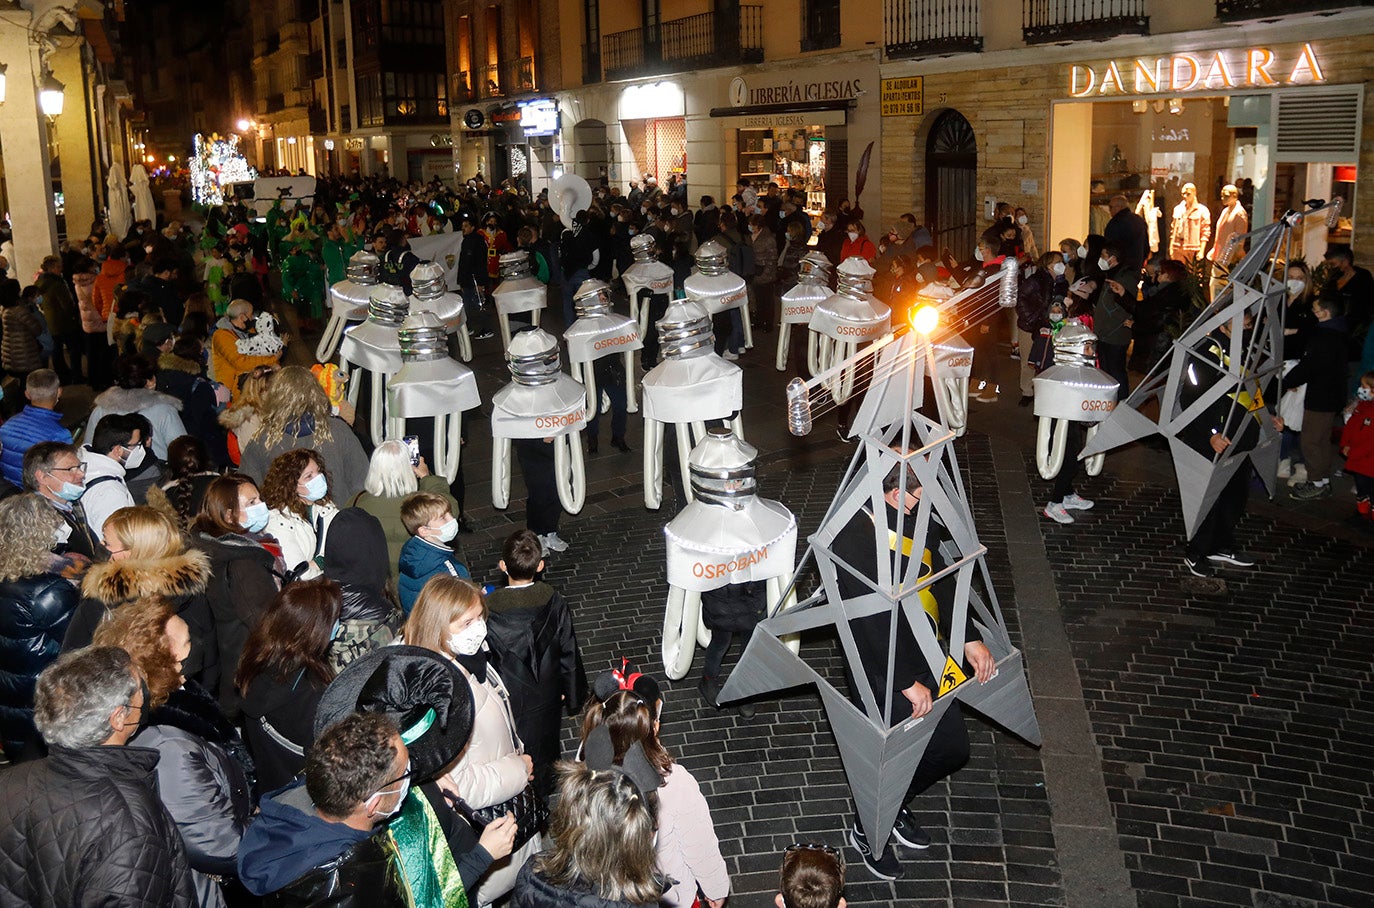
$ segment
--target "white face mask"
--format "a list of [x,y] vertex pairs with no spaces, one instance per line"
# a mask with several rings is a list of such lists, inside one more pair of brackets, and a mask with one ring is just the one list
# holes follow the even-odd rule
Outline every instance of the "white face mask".
[[1028,224],[1028,218],[1026,215],[1022,215],[1017,218],[1017,222],[1021,225],[1024,226]]
[[478,618],[469,624],[459,632],[450,635],[448,640],[449,648],[455,653],[465,655],[476,655],[484,641],[487,633],[487,626],[484,619]]
[[974,258],[979,262],[985,261],[985,258],[983,250],[980,246],[975,249]]
[[443,543],[451,542],[456,536],[459,528],[459,524],[456,518],[452,518],[436,530],[436,540]]
[[1286,281],[1286,287],[1290,296],[1296,296],[1302,293],[1306,285],[1306,281],[1299,279],[1290,279]]
[[[401,780],[397,798],[393,806],[386,813],[377,813],[377,821],[383,821],[388,820],[396,815],[400,810],[408,794],[411,779],[407,776]],[[373,797],[379,798],[392,793],[384,790],[376,793]],[[408,762],[407,773],[411,770]]]
[[1087,247],[1083,245],[1079,245],[1077,248],[1077,254],[1078,258],[1085,258],[1088,252]]
[[847,234],[850,241],[852,242],[857,241],[859,234],[855,231],[849,231]]
[[1357,389],[1357,396],[1359,400],[1367,402],[1370,401],[1374,401],[1374,390],[1366,386],[1363,385]]
[[260,501],[244,509],[241,525],[247,530],[254,533],[261,532],[266,526],[270,518],[270,513],[266,504]]
[[1059,262],[1054,262],[1051,266],[1052,273],[1056,276],[1062,276],[1066,270],[1066,265],[1061,261]]
[[64,545],[69,541],[72,530],[70,525],[63,520],[54,530],[53,535],[54,545]]
[[1103,271],[1108,271],[1111,267],[1108,258],[1105,256],[1100,256],[1097,262],[1099,269]]
[[141,443],[129,449],[123,464],[126,471],[137,469],[143,463],[147,453],[147,450]]

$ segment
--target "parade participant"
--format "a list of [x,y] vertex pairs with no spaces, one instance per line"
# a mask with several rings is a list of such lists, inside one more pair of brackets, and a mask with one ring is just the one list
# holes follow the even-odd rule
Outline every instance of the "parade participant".
[[[903,611],[899,613],[894,666],[887,666],[891,613],[883,612],[849,621],[867,680],[876,696],[889,695],[892,709],[887,719],[890,726],[929,714],[938,685]],[[902,550],[898,574],[904,574],[906,558],[929,557],[929,573],[937,574],[946,567],[939,548],[942,529],[933,514],[926,540],[911,539],[922,489],[919,480],[906,464],[898,463],[883,480],[885,522],[893,550]],[[954,774],[969,758],[969,739],[958,701],[951,703],[939,721],[902,800],[904,805],[940,780]],[[889,557],[888,551],[875,551],[873,522],[879,519],[868,504],[834,537],[833,553],[846,564],[857,567],[871,582],[878,582],[878,557]],[[849,838],[872,873],[886,880],[901,876],[901,864],[890,841],[881,854],[874,854],[856,816]],[[950,613],[948,606],[954,594],[954,576],[933,584],[921,598],[929,619],[941,640],[950,640]],[[962,659],[981,684],[991,679],[996,664],[969,613]],[[905,806],[901,807],[891,834],[902,844],[915,849],[928,849],[931,839]],[[839,594],[846,599],[870,593],[869,585],[841,570],[838,574]],[[858,701],[855,680],[851,678],[854,700]]]

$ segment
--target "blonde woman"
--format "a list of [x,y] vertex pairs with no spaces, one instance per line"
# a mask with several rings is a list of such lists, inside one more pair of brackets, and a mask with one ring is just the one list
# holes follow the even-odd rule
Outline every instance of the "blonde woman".
[[334,482],[333,497],[336,501],[349,501],[364,489],[368,466],[368,458],[360,442],[348,424],[339,416],[333,415],[329,399],[313,374],[302,366],[288,366],[278,371],[269,384],[261,416],[262,424],[257,433],[242,446],[241,470],[257,481],[263,481],[269,465],[278,455],[297,448],[312,448],[329,464]]
[[[507,691],[494,666],[489,664],[486,640],[486,606],[479,587],[462,578],[440,575],[430,580],[421,591],[402,631],[404,643],[440,653],[456,663],[468,679],[474,700],[474,724],[469,744],[455,764],[437,780],[441,787],[458,795],[474,810],[500,804],[520,794],[533,778],[533,765],[516,733]],[[477,905],[488,905],[510,891],[520,866],[543,846],[537,834],[507,858],[497,861],[478,885],[475,897]]]
[[220,414],[218,423],[228,431],[228,449],[231,462],[236,466],[240,463],[242,449],[261,427],[263,409],[270,380],[277,370],[276,366],[259,366],[240,376],[239,394],[230,406]]
[[212,691],[219,682],[220,670],[213,617],[205,594],[211,566],[205,553],[197,549],[187,549],[183,535],[171,518],[150,506],[134,506],[116,510],[103,525],[102,538],[111,560],[91,566],[82,583],[83,599],[71,621],[62,645],[64,652],[89,645],[98,626],[118,609],[152,596],[164,596],[190,628],[191,652],[185,663],[186,675]]
[[58,513],[37,494],[27,494],[0,501],[0,629],[0,722],[0,747],[10,764],[42,755],[41,740],[33,722],[34,694],[38,674],[58,657],[64,633],[79,601],[78,582],[66,577],[72,556],[56,556],[50,551],[56,532],[65,525]]

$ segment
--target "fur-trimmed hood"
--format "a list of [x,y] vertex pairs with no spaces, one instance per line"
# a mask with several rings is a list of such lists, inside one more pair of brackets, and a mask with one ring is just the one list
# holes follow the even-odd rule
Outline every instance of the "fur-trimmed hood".
[[83,596],[112,605],[153,595],[160,595],[175,599],[204,592],[210,575],[210,562],[206,553],[197,549],[189,549],[181,554],[153,559],[132,559],[104,562],[91,566],[82,583]]
[[203,376],[203,365],[198,361],[181,357],[171,352],[161,353],[158,359],[158,366],[160,370],[184,372],[192,375]]
[[182,402],[178,398],[153,390],[145,388],[128,389],[116,387],[111,387],[97,396],[94,401],[95,406],[109,413],[131,413],[138,412],[158,404],[164,404],[179,412],[182,408]]

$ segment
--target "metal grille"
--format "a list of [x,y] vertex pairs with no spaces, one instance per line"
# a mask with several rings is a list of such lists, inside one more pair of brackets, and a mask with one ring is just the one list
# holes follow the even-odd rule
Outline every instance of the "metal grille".
[[1145,12],[1146,0],[1023,0],[1023,35],[1027,44],[1035,44],[1108,37],[1129,34],[1149,34],[1149,19]]
[[649,120],[645,127],[647,173],[654,175],[665,189],[667,175],[675,171],[686,172],[685,118],[675,117]]
[[888,57],[896,59],[934,54],[981,50],[983,45],[981,30],[981,0],[884,0],[884,41]]
[[1279,160],[1318,161],[1338,163],[1354,161],[1359,159],[1363,89],[1361,85],[1331,89],[1285,90],[1278,93],[1277,127],[1275,133],[1275,154]]

